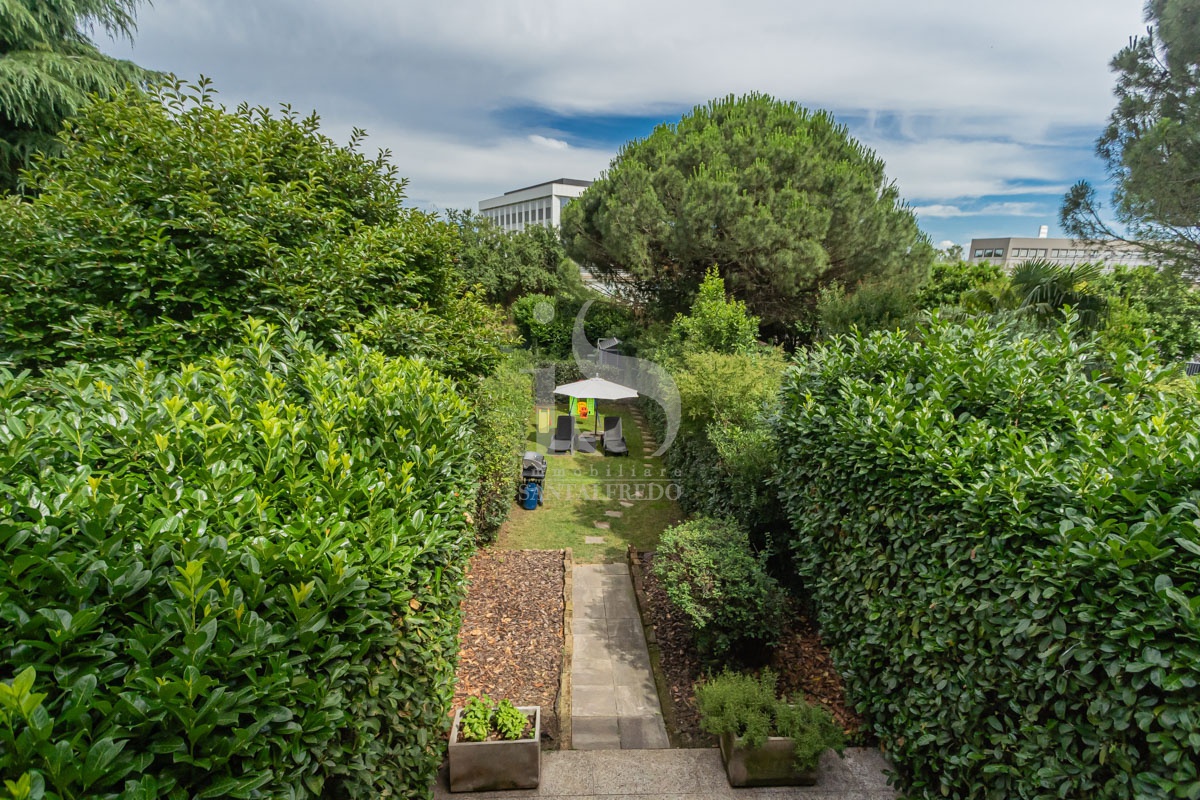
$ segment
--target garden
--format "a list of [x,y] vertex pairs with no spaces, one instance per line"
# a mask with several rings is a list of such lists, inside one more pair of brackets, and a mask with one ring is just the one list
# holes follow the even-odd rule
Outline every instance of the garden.
[[[788,735],[775,779],[809,782],[824,750],[865,743],[887,752],[897,788],[912,797],[1200,798],[1200,454],[1197,386],[1177,362],[1197,352],[1197,292],[1179,272],[1023,265],[1011,275],[935,256],[874,156],[827,116],[759,95],[715,101],[624,149],[608,173],[565,211],[561,240],[542,232],[501,234],[467,212],[440,217],[405,206],[404,183],[389,160],[326,139],[316,117],[220,106],[210,84],[170,82],[91,99],[0,205],[0,798],[427,797],[448,748],[502,742],[520,763],[561,742],[565,597],[572,564],[632,561],[674,744],[723,747],[735,784],[751,747]],[[590,408],[586,422],[620,419],[628,456],[552,446],[557,418],[578,408],[542,405],[541,375],[560,385],[583,379],[576,338],[621,338],[626,356],[657,366],[654,391]],[[522,505],[523,453],[549,450],[541,505]],[[614,300],[581,283],[578,264],[620,284]],[[634,229],[618,218],[626,212],[675,220]],[[771,175],[753,144],[796,173]],[[734,181],[772,189],[758,207]]]

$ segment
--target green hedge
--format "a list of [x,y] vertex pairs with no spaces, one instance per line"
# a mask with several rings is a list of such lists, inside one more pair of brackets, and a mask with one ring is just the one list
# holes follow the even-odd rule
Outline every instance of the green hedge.
[[1200,519],[1200,459],[1193,388],[1137,352],[1104,353],[1064,329],[1042,338],[1022,338],[1014,329],[977,322],[961,326],[937,319],[911,337],[893,333],[841,338],[802,354],[786,376],[779,439],[785,458],[778,479],[794,530],[796,562],[819,607],[821,628],[860,711],[865,712],[899,766],[903,785],[916,797],[1039,797],[1138,798],[1200,797]]
[[474,391],[472,403],[475,422],[475,445],[479,482],[476,501],[475,522],[477,542],[482,544],[491,542],[510,512],[520,483],[522,454],[527,449],[526,430],[533,411],[531,375],[509,366],[480,381]]
[[0,372],[0,680],[10,686],[0,691],[0,772],[20,796],[22,774],[38,796],[71,798],[334,797],[425,797],[440,756],[452,689],[465,561],[472,545],[468,519],[474,500],[470,411],[450,382],[421,365],[350,346],[336,356],[319,355],[307,342],[251,322],[243,345],[172,373],[156,373],[141,362],[121,367],[72,368],[48,374],[35,392],[22,378]]
[[85,104],[60,135],[60,152],[39,163],[30,174],[31,197],[0,197],[0,362],[39,371],[75,360],[86,362],[152,354],[158,364],[191,360],[228,344],[243,317],[289,318],[330,347],[339,334],[358,325],[391,341],[405,356],[435,352],[444,365],[482,374],[475,362],[490,357],[501,342],[480,300],[463,294],[453,259],[461,246],[453,228],[429,214],[405,206],[404,183],[385,153],[370,159],[358,151],[364,134],[357,130],[344,148],[321,134],[317,116],[302,118],[286,108],[277,117],[262,108],[220,106],[211,86],[203,79],[195,87],[175,82],[146,91],[136,88]]

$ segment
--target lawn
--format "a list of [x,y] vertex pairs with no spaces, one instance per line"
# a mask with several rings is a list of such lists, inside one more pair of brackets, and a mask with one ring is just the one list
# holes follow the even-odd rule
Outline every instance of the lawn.
[[[572,549],[577,564],[623,561],[628,545],[652,551],[662,530],[683,518],[676,501],[678,488],[668,480],[661,458],[642,457],[642,435],[632,415],[632,406],[623,402],[599,402],[598,416],[620,415],[630,455],[625,457],[606,456],[599,450],[593,454],[548,454],[544,504],[535,511],[527,511],[515,503],[509,518],[499,532],[496,547],[508,549]],[[542,433],[540,444],[535,419],[530,418],[527,449],[545,453],[550,433]],[[588,543],[584,537],[601,537],[604,543]],[[609,530],[596,528],[596,521],[609,523]],[[606,515],[606,511],[621,513],[620,517]]]

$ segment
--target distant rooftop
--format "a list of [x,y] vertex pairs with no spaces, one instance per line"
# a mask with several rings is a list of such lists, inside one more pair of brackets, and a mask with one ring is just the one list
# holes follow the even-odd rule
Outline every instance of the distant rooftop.
[[591,185],[592,181],[566,178],[551,180],[518,189],[505,192],[505,195],[511,195],[519,192],[550,185],[555,184],[567,185],[583,187],[587,187]]

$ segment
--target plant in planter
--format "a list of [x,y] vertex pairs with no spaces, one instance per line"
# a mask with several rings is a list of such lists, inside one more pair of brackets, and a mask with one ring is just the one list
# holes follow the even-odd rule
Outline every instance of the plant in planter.
[[719,737],[723,759],[730,784],[735,786],[811,785],[816,783],[819,757],[826,749],[834,748],[840,755],[845,737],[826,710],[806,703],[799,696],[789,700],[776,697],[776,676],[767,669],[759,677],[726,671],[695,688],[702,729]]
[[464,707],[456,712],[449,742],[449,789],[454,792],[536,788],[540,781],[540,707],[516,707],[507,699],[496,702],[484,695],[477,698],[470,698]]

